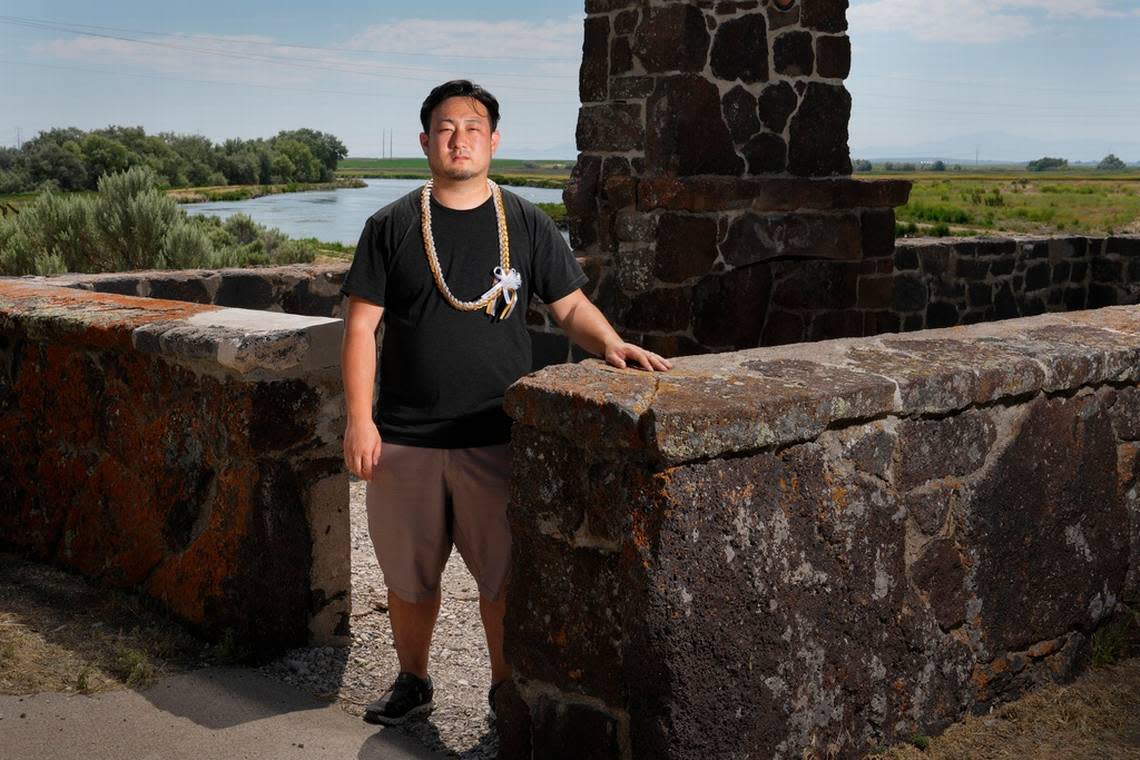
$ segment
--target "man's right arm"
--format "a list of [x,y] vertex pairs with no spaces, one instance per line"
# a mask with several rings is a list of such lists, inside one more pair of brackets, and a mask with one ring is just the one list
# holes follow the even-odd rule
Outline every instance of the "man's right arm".
[[375,383],[377,344],[376,333],[383,315],[383,307],[356,296],[349,296],[345,317],[345,327],[341,354],[342,376],[346,402],[347,422],[343,446],[345,463],[349,471],[366,480],[370,480],[381,455],[381,439],[373,418],[373,391]]

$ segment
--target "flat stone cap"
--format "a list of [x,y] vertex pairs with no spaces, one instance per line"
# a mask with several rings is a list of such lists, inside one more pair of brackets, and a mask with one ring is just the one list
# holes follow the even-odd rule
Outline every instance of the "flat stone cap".
[[34,339],[95,348],[138,351],[155,354],[200,368],[244,375],[284,376],[337,367],[343,326],[340,319],[312,317],[86,291],[6,278],[0,281],[0,329],[9,329],[15,324]]
[[812,439],[829,427],[889,416],[939,415],[1029,394],[1065,392],[1109,382],[1135,382],[1140,375],[1140,306],[1124,306],[919,332],[835,340],[679,358],[668,373],[615,369],[597,360],[549,367],[518,381],[507,392],[506,408],[516,423],[559,434],[601,449],[637,450],[650,459],[671,464],[775,447]]

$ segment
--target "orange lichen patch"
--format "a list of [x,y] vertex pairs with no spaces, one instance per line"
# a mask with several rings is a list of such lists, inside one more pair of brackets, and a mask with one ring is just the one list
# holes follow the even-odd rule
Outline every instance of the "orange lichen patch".
[[1045,657],[1057,651],[1061,644],[1061,639],[1052,639],[1036,643],[1028,649],[1028,655],[1033,658],[1038,658]]
[[248,570],[240,566],[240,549],[247,540],[252,519],[252,485],[257,479],[256,467],[250,463],[240,463],[218,474],[218,491],[206,528],[193,544],[180,554],[170,556],[157,568],[148,581],[148,592],[159,599],[177,614],[192,622],[206,623],[206,609],[212,602],[226,597],[226,581],[246,575]]
[[137,327],[156,322],[179,320],[203,312],[220,310],[218,306],[106,293],[98,293],[71,288],[32,284],[16,281],[0,281],[0,312],[12,315],[18,319],[34,320],[42,328],[47,328],[54,334],[93,348],[130,348],[130,332]]
[[841,486],[834,486],[831,492],[832,500],[840,512],[844,511],[848,505],[848,501],[845,489]]
[[563,628],[549,635],[549,641],[560,649],[565,649],[568,641],[566,632]]

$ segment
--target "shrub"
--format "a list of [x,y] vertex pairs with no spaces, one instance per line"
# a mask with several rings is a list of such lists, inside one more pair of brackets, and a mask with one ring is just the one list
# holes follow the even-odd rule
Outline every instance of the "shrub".
[[11,275],[114,271],[145,268],[179,268],[220,267],[311,262],[315,257],[314,246],[290,239],[279,231],[258,225],[244,214],[235,215],[224,223],[213,217],[190,217],[157,189],[158,175],[150,167],[133,167],[127,171],[102,177],[96,197],[44,193],[25,207],[19,215],[0,218],[0,274]]

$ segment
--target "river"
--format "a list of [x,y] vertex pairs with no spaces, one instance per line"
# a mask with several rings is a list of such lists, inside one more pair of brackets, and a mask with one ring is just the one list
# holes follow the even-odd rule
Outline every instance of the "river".
[[[322,241],[355,245],[366,220],[374,212],[423,184],[423,180],[403,179],[366,179],[367,187],[326,191],[311,191],[268,195],[249,200],[188,204],[181,207],[191,214],[213,215],[224,219],[235,213],[244,213],[260,224],[278,229],[292,238],[315,238]],[[531,202],[562,203],[562,193],[559,189],[503,186]]]

